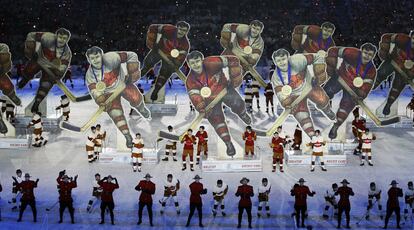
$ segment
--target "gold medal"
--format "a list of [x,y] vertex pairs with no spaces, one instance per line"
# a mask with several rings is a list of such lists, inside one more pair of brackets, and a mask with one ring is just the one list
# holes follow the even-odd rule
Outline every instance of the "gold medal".
[[358,74],[358,76],[354,78],[353,83],[354,86],[359,88],[360,87],[363,85],[363,80]]
[[56,66],[60,66],[61,64],[61,60],[57,58],[56,58],[52,60],[52,64]]
[[207,98],[210,97],[211,93],[211,89],[210,88],[206,86],[207,87],[202,87],[201,92],[200,90],[201,95],[203,98]]
[[96,90],[100,92],[102,92],[106,89],[106,85],[105,82],[101,81],[99,81],[96,85]]
[[246,54],[251,54],[253,50],[251,46],[246,46],[243,48],[243,52]]
[[404,66],[406,69],[410,69],[414,66],[414,62],[411,60],[405,60],[404,62]]
[[170,54],[173,58],[177,58],[179,55],[179,51],[176,49],[172,49],[174,50],[171,50]]
[[289,96],[292,92],[292,87],[288,85],[284,85],[281,90],[282,94],[286,96]]

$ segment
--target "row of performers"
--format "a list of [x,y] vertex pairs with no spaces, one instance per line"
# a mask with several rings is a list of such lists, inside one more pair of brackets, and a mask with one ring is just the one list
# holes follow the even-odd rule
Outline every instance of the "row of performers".
[[[206,160],[208,156],[208,134],[204,126],[200,126],[198,131],[193,136],[193,130],[189,128],[180,141],[183,145],[182,157],[183,171],[187,169],[187,158],[189,158],[190,170],[194,172],[194,145],[197,145],[196,152],[196,165],[199,165],[203,154]],[[273,168],[272,172],[276,172],[277,164],[279,164],[280,172],[284,172],[283,167],[285,149],[299,150],[302,140],[299,127],[296,127],[294,138],[290,138],[282,129],[280,125],[270,141],[269,146],[272,150],[273,154],[273,160],[272,164]],[[357,133],[359,144],[355,151],[361,152],[361,166],[364,165],[366,156],[369,165],[373,167],[372,159],[371,142],[377,138],[368,128],[361,126],[359,117],[356,117],[355,129]],[[106,132],[102,130],[99,124],[96,127],[92,125],[90,134],[87,137],[86,148],[89,163],[93,162],[99,158],[99,155],[102,151],[102,145],[106,136]],[[326,142],[317,129],[310,142],[306,145],[312,148],[311,172],[315,170],[316,161],[319,160],[323,171],[327,171],[323,158],[323,150]],[[133,146],[131,155],[134,172],[141,172],[143,154],[144,140],[139,132],[133,140]],[[245,132],[241,135],[244,142],[244,156],[246,159],[255,157],[255,142],[258,136],[251,126],[247,126]],[[177,141],[168,140],[165,147],[165,155],[162,161],[168,161],[171,153],[173,161],[178,161],[177,156]],[[169,134],[176,134],[172,126],[167,126]],[[297,130],[299,134],[296,134]]]
[[[335,182],[330,189],[326,190],[323,217],[328,219],[331,211],[333,216],[338,219],[338,228],[340,228],[342,213],[346,214],[346,227],[350,228],[350,215],[351,205],[349,197],[354,195],[352,188],[348,186],[349,182],[344,179],[340,188]],[[117,179],[109,175],[103,178],[96,173],[93,185],[93,199],[89,200],[87,210],[90,214],[97,200],[101,201],[101,224],[105,223],[105,210],[109,209],[112,224],[114,224],[114,205],[113,193],[119,186]],[[20,204],[19,223],[27,205],[31,206],[35,223],[37,215],[34,188],[37,188],[39,180],[33,181],[27,172],[24,177],[20,168],[13,177],[13,199],[9,202],[14,204],[13,209],[17,209],[17,198],[21,195]],[[56,180],[59,196],[59,213],[60,219],[58,223],[62,223],[64,210],[68,208],[72,223],[74,223],[74,212],[72,190],[77,187],[77,175],[73,178],[68,176],[63,169]],[[142,217],[144,206],[148,211],[150,225],[153,226],[153,196],[156,190],[156,186],[150,174],[146,174],[143,180],[139,181],[134,190],[141,192],[139,199],[138,225],[142,223]],[[307,196],[313,196],[317,194],[304,184],[305,180],[301,177],[291,190],[290,194],[295,197],[294,209],[295,209],[296,223],[297,227],[305,227],[305,219],[307,215]],[[254,188],[249,184],[249,179],[243,177],[240,182],[241,184],[237,189],[235,196],[240,197],[238,220],[238,228],[240,228],[243,213],[245,209],[248,216],[248,227],[252,228],[252,203],[251,199],[254,195]],[[199,226],[203,228],[202,219],[202,208],[203,204],[201,195],[206,194],[207,190],[201,182],[202,177],[195,175],[194,182],[189,185],[190,193],[190,210],[186,226],[188,227],[196,208],[199,216]],[[165,193],[159,202],[162,206],[159,212],[163,215],[168,199],[172,198],[178,216],[181,213],[177,196],[181,186],[179,180],[169,173],[163,185]],[[384,228],[386,228],[392,213],[396,212],[397,226],[400,229],[400,206],[398,198],[403,196],[403,190],[397,186],[397,182],[393,180],[387,193],[388,197]],[[220,210],[222,215],[226,217],[225,206],[225,200],[230,188],[220,178],[212,190],[214,202],[212,213],[214,218]],[[257,214],[258,218],[262,217],[262,212],[266,210],[266,215],[270,218],[270,202],[271,186],[267,178],[263,178],[258,188],[258,203]],[[367,210],[363,217],[368,220],[370,216],[370,212],[377,204],[381,219],[383,219],[383,213],[381,199],[382,190],[377,187],[375,182],[371,182],[369,188]],[[409,181],[405,196],[405,205],[404,214],[406,221],[409,216],[409,209],[414,216],[414,189],[413,182]],[[335,197],[339,195],[339,200]]]
[[[263,25],[260,21],[255,20],[248,24],[224,24],[219,43],[225,48],[221,56],[212,56],[204,58],[203,54],[197,51],[189,52],[190,47],[187,35],[190,27],[188,23],[180,21],[176,25],[156,24],[149,27],[146,43],[150,51],[144,59],[144,65],[142,69],[136,53],[127,51],[105,53],[97,46],[89,48],[86,53],[90,66],[86,74],[86,81],[91,95],[99,106],[106,106],[105,110],[125,137],[127,146],[133,148],[132,139],[120,101],[121,96],[144,117],[149,119],[151,115],[143,100],[143,96],[134,84],[140,77],[152,69],[159,62],[163,63],[152,90],[151,99],[156,100],[159,91],[174,72],[180,76],[184,75],[179,69],[186,60],[190,70],[187,76],[183,76],[192,103],[200,113],[204,113],[212,100],[227,88],[227,92],[217,104],[211,108],[205,116],[216,130],[221,139],[227,144],[227,155],[232,157],[235,153],[221,107],[223,102],[249,126],[252,118],[246,113],[245,104],[237,90],[241,83],[244,73],[250,72],[265,88],[266,84],[254,69],[262,54],[264,46],[261,36]],[[271,82],[276,95],[284,108],[289,110],[309,137],[314,136],[314,127],[307,104],[308,99],[316,104],[316,107],[330,119],[335,122],[328,136],[334,140],[337,136],[337,131],[357,103],[367,97],[371,89],[378,87],[382,81],[395,72],[395,76],[390,94],[383,112],[386,115],[390,113],[391,106],[412,77],[413,66],[414,38],[413,34],[384,34],[380,42],[379,56],[383,61],[377,75],[377,71],[373,62],[377,49],[372,43],[366,43],[359,48],[334,46],[332,35],[335,28],[332,23],[325,23],[321,26],[296,26],[292,35],[292,47],[301,53],[290,56],[288,51],[280,49],[273,53],[272,58],[276,66]],[[32,32],[28,34],[25,44],[25,54],[29,61],[24,71],[23,78],[18,84],[19,89],[23,87],[41,70],[42,75],[32,111],[37,111],[39,105],[54,84],[60,81],[70,62],[72,55],[68,45],[70,34],[68,30],[61,28],[54,33],[46,32]],[[6,44],[2,44],[2,86],[3,93],[17,105],[21,104],[7,75],[11,65],[10,53]],[[340,91],[344,92],[336,115],[331,109],[329,101]],[[307,73],[307,66],[312,66],[314,74]],[[127,74],[122,70],[121,63],[126,63]],[[118,97],[108,100],[114,93],[119,93]],[[41,48],[36,49],[37,43]]]

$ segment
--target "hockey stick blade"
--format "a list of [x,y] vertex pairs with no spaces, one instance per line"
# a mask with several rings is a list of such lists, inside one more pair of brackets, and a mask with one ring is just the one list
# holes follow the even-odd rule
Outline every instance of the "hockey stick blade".
[[255,129],[253,129],[254,133],[255,131],[257,136],[263,136],[261,137],[267,136],[267,131],[263,130]]
[[80,102],[85,101],[93,99],[92,98],[90,94],[88,94],[78,97],[76,97],[75,100],[76,102]]
[[64,121],[62,123],[61,121],[60,127],[63,129],[65,129],[76,132],[81,132],[81,127],[79,127],[68,122]]
[[168,133],[164,131],[159,131],[158,136],[162,138],[168,139],[170,140],[179,141],[180,137],[180,136],[174,134]]
[[381,126],[384,126],[400,122],[400,117],[393,117],[395,118],[391,118],[386,120],[381,120]]

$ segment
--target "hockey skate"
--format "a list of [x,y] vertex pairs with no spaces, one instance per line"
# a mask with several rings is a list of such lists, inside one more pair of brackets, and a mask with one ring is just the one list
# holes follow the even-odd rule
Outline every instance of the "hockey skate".
[[248,125],[251,124],[252,120],[251,122],[251,117],[245,112],[241,114],[239,114],[240,119],[246,124]]
[[132,144],[133,139],[132,139],[131,135],[127,134],[125,136],[124,134],[126,141],[126,145],[128,148],[132,148],[133,146],[133,142]]
[[0,123],[0,133],[5,134],[8,132],[7,126],[5,124],[1,118]]
[[226,151],[227,155],[232,157],[237,154],[236,153],[234,146],[231,142],[227,142],[225,143],[226,145],[227,150]]
[[329,138],[331,139],[335,139],[337,137],[337,133],[339,126],[338,126],[335,124],[334,124],[331,129],[328,135]]

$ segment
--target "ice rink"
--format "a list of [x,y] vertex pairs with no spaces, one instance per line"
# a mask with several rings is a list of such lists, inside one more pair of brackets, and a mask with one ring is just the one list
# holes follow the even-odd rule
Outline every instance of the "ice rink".
[[[413,167],[414,163],[414,130],[384,127],[373,129],[378,138],[373,143],[373,168],[367,165],[360,167],[358,156],[348,155],[348,165],[344,167],[328,167],[328,172],[322,172],[318,166],[312,174],[307,166],[285,167],[285,173],[271,173],[271,150],[268,146],[269,138],[258,138],[259,151],[263,159],[263,171],[243,173],[203,173],[197,165],[194,172],[181,170],[181,162],[163,161],[156,165],[143,165],[142,172],[133,173],[131,164],[124,163],[99,163],[88,164],[85,150],[86,134],[63,130],[58,136],[49,136],[49,143],[41,148],[32,148],[25,150],[14,150],[0,149],[0,180],[3,187],[0,204],[2,221],[0,223],[0,229],[87,229],[92,228],[107,229],[137,229],[138,192],[133,189],[146,173],[150,173],[157,187],[154,198],[154,229],[181,229],[185,227],[189,209],[189,185],[196,173],[203,177],[201,181],[208,190],[207,194],[203,196],[203,220],[205,229],[234,229],[237,225],[237,212],[238,198],[234,195],[241,178],[248,177],[256,193],[253,199],[253,228],[258,229],[295,229],[292,215],[294,198],[290,196],[290,189],[299,178],[303,177],[310,188],[316,192],[315,197],[308,198],[308,218],[306,224],[316,229],[332,229],[336,227],[336,219],[324,220],[322,215],[325,204],[324,195],[333,183],[338,183],[346,178],[355,192],[355,196],[351,198],[351,226],[355,229],[378,229],[384,225],[375,206],[372,212],[370,220],[356,224],[364,215],[367,204],[367,195],[370,182],[375,181],[382,191],[382,205],[386,206],[387,192],[391,180],[396,179],[405,192],[407,182],[414,179]],[[154,145],[158,131],[172,125],[179,131],[183,131],[196,115],[190,113],[189,100],[182,82],[175,80],[172,89],[167,88],[167,103],[178,103],[178,112],[176,116],[153,116],[152,121],[147,121],[137,116],[128,117],[129,106],[124,102],[124,109],[132,133],[140,131],[146,144]],[[26,209],[22,223],[16,223],[18,212],[11,212],[11,205],[6,202],[11,199],[12,176],[19,167],[24,173],[29,172],[34,179],[39,178],[39,186],[35,191],[38,213],[38,222],[33,224],[30,208]],[[106,218],[107,225],[98,225],[100,218],[99,205],[95,205],[95,210],[90,214],[86,212],[87,201],[91,198],[93,175],[99,172],[102,176],[111,175],[119,179],[120,188],[114,192],[115,208],[115,227],[109,224],[109,214]],[[58,198],[56,179],[58,172],[65,169],[70,177],[79,174],[78,188],[73,190],[75,213],[75,224],[70,224],[69,214],[65,212],[64,223],[58,224],[58,205],[48,213],[45,209],[51,206]],[[160,215],[160,205],[158,201],[163,196],[163,181],[170,172],[181,181],[181,188],[178,193],[182,215],[177,216],[172,202],[167,204],[166,214]],[[213,204],[212,189],[218,179],[222,179],[229,187],[229,192],[225,199],[227,216],[214,218],[211,212]],[[271,217],[257,218],[257,189],[264,177],[268,178],[272,188],[270,196]],[[71,103],[70,122],[81,126],[98,107],[92,100],[78,103]],[[253,128],[265,129],[270,127],[275,118],[266,114],[264,97],[261,92],[261,110],[258,111],[254,102],[254,121]],[[109,134],[106,146],[116,147],[116,128],[105,113],[98,121]],[[241,134],[245,127],[233,114],[227,112],[229,124],[234,141],[242,145]],[[373,111],[385,99],[388,89],[373,91],[366,101]],[[60,90],[55,87],[48,97],[49,114],[55,113],[54,109],[59,103]],[[411,98],[412,91],[406,88],[399,101],[399,114],[405,114],[405,107]],[[25,105],[29,103],[37,87],[37,81],[32,91],[26,85],[26,89],[16,91],[22,98]],[[204,121],[205,125],[210,136],[210,154],[215,154],[217,138],[213,129]],[[329,129],[330,122],[327,118],[319,116],[314,119],[315,125],[326,133]],[[87,92],[81,80],[76,80],[74,93],[81,95]],[[287,133],[293,135],[295,121],[290,117],[284,126]],[[143,229],[151,229],[145,210],[143,222],[138,228]],[[414,229],[412,218],[402,224],[403,229]],[[192,221],[192,228],[198,228],[198,220],[196,214]],[[390,230],[396,226],[394,215],[389,224]],[[244,216],[243,227],[247,229],[247,216]],[[142,83],[146,92],[149,88],[144,79]],[[349,138],[352,134],[348,124],[348,132],[344,135]],[[336,111],[339,94],[333,102]],[[178,144],[178,155],[181,156],[182,145]],[[403,199],[399,199],[403,215]],[[23,109],[19,108],[18,113],[22,113]],[[159,142],[162,148],[165,142]]]

